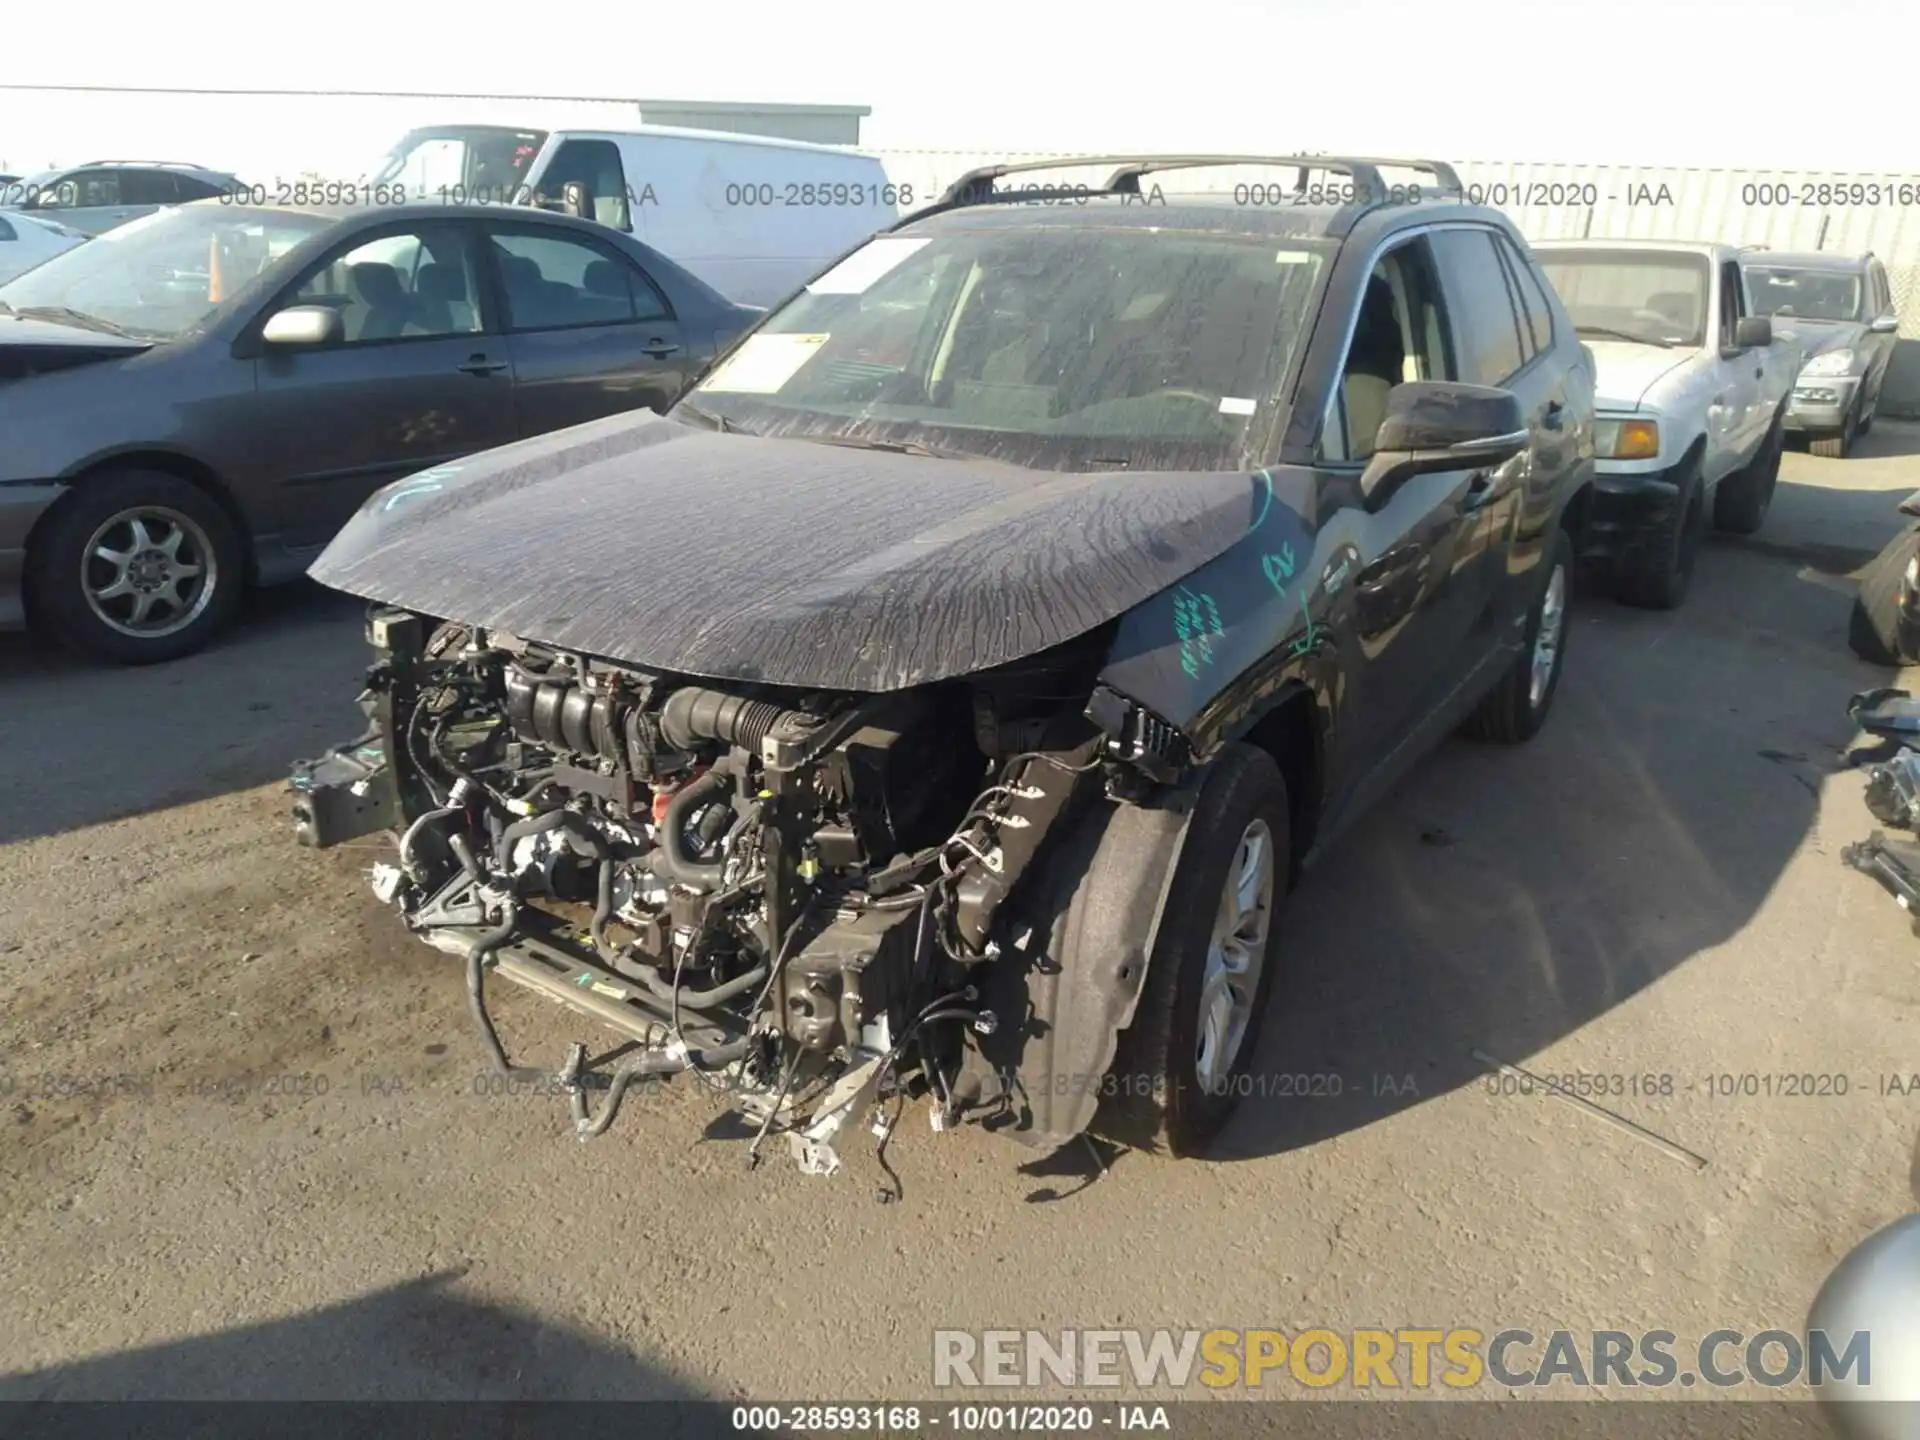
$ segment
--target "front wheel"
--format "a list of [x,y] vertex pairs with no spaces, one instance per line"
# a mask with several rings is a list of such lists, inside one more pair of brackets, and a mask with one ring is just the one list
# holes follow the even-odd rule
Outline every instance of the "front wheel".
[[1861,430],[1857,411],[1850,410],[1843,422],[1841,430],[1835,434],[1813,437],[1809,443],[1810,453],[1820,458],[1845,459],[1851,455],[1854,442]]
[[1704,527],[1705,516],[1699,461],[1691,462],[1681,479],[1673,511],[1662,528],[1616,562],[1615,594],[1622,603],[1641,608],[1672,610],[1680,607],[1689,588]]
[[1250,1068],[1276,972],[1276,923],[1290,870],[1288,788],[1278,767],[1266,751],[1236,743],[1214,762],[1187,825],[1181,858],[1167,897],[1144,985],[1132,1022],[1121,1034],[1095,1130],[1108,1138],[1154,1153],[1180,1157],[1196,1155],[1219,1133],[1250,1086]]
[[163,472],[126,470],[82,481],[51,515],[33,542],[28,559],[28,592],[35,622],[73,649],[122,664],[147,664],[174,659],[199,650],[235,611],[241,586],[242,549],[236,530],[221,507],[194,485]]
[[1784,447],[1783,416],[1777,416],[1754,459],[1740,473],[1724,478],[1715,491],[1713,518],[1715,528],[1729,534],[1750,535],[1758,532],[1764,523],[1776,488]]

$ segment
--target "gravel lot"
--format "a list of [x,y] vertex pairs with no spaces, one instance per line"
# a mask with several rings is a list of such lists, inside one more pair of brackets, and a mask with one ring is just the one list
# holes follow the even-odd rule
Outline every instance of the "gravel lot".
[[[1576,609],[1559,709],[1536,744],[1516,753],[1450,743],[1365,820],[1295,896],[1260,1081],[1214,1161],[1175,1165],[1123,1154],[1101,1175],[1082,1146],[1046,1160],[973,1129],[939,1137],[912,1111],[890,1151],[907,1195],[884,1207],[871,1153],[857,1142],[840,1177],[807,1180],[776,1154],[756,1172],[697,1086],[642,1092],[604,1140],[574,1144],[555,1097],[476,1095],[485,1062],[466,1022],[458,964],[408,939],[364,887],[371,851],[302,852],[291,843],[281,783],[289,760],[351,732],[362,653],[358,605],[308,588],[267,597],[216,651],[146,672],[98,670],[0,642],[0,1294],[0,1395],[83,1397],[718,1397],[863,1399],[930,1394],[933,1327],[1444,1326],[1709,1330],[1794,1328],[1833,1261],[1910,1205],[1905,1174],[1920,1098],[1881,1094],[1882,1076],[1919,1069],[1920,950],[1892,901],[1837,856],[1872,826],[1846,762],[1849,693],[1887,679],[1846,650],[1847,570],[1893,530],[1896,502],[1920,485],[1920,428],[1883,423],[1849,463],[1789,454],[1775,513],[1760,541],[1713,543],[1680,615],[1636,613],[1587,596]],[[1553,1098],[1490,1094],[1475,1048],[1538,1072],[1673,1076],[1674,1092],[1605,1102],[1709,1163],[1702,1170]],[[579,1028],[567,1015],[515,993],[499,1006],[510,1047],[556,1065]],[[1711,1096],[1709,1075],[1843,1074],[1844,1097]],[[1280,1076],[1338,1075],[1339,1098],[1291,1099]]]

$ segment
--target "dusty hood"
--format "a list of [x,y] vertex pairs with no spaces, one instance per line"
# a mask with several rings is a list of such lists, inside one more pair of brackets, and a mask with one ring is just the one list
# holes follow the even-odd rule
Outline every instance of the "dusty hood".
[[1595,357],[1597,367],[1596,406],[1603,410],[1631,410],[1637,408],[1651,388],[1663,377],[1699,356],[1700,350],[1684,347],[1666,348],[1590,337],[1584,342]]
[[1242,473],[1058,474],[975,460],[938,459],[706,431],[646,414],[612,418],[497,450],[394,483],[367,502],[310,569],[313,579],[352,594],[641,666],[709,677],[854,691],[888,691],[966,673],[1044,650],[1114,618],[1222,553],[1246,533],[1268,488]]
[[36,319],[0,314],[0,381],[18,379],[90,363],[133,355],[154,348],[151,342]]
[[1828,321],[1790,315],[1775,315],[1771,321],[1775,336],[1798,348],[1804,362],[1825,351],[1846,347],[1858,347],[1865,339],[1868,329],[1856,321]]

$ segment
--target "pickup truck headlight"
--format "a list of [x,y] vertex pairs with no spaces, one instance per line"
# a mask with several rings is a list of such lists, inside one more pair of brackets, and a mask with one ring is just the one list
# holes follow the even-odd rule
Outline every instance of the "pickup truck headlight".
[[1857,354],[1850,348],[1842,348],[1824,352],[1810,359],[1803,367],[1800,373],[1804,376],[1835,376],[1847,374],[1853,367]]
[[1656,457],[1659,452],[1659,435],[1657,421],[1637,420],[1603,420],[1596,423],[1594,428],[1595,450],[1597,458],[1616,459],[1647,459]]

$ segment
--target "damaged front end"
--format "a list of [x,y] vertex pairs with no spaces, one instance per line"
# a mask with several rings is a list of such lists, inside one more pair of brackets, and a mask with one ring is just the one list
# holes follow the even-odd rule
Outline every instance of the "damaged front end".
[[[1179,734],[1097,684],[1111,625],[1011,665],[885,694],[812,692],[662,673],[378,606],[368,625],[377,656],[362,701],[372,726],[361,739],[294,769],[297,838],[320,849],[383,830],[399,836],[394,858],[373,868],[373,889],[424,940],[464,961],[471,1020],[498,1071],[514,1071],[488,1010],[488,979],[508,978],[619,1034],[622,1045],[596,1067],[577,1043],[557,1073],[581,1139],[605,1132],[635,1080],[690,1071],[729,1093],[754,1132],[753,1155],[778,1134],[806,1173],[832,1173],[844,1127],[870,1113],[885,1145],[884,1101],[927,1096],[937,1131],[980,1109],[1034,1143],[1057,1143],[1087,1127],[1098,1086],[1063,1092],[1056,1075],[1105,1067],[1138,994],[1163,883],[1179,844],[1182,783],[1192,767]],[[1091,850],[1128,844],[1151,851],[1153,863],[1123,867],[1129,893],[1088,904],[1074,926],[1103,962],[1061,974],[1062,895],[1083,888]]]

